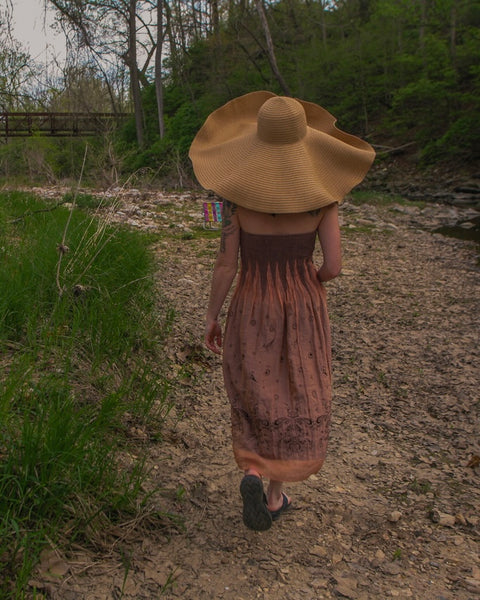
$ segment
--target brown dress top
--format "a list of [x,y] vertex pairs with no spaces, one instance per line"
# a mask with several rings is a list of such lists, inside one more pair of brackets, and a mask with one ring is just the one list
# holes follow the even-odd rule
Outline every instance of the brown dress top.
[[276,235],[252,234],[240,230],[241,270],[228,312],[224,343],[223,364],[225,385],[231,405],[233,451],[240,469],[254,467],[267,478],[279,481],[299,481],[320,470],[325,457],[330,425],[331,403],[331,342],[325,290],[317,277],[317,270],[312,260],[317,231],[300,234]]

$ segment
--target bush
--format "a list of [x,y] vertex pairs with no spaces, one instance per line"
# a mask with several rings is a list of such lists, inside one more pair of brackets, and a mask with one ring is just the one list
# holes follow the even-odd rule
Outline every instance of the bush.
[[426,145],[422,155],[423,160],[427,163],[431,163],[451,158],[461,160],[474,161],[480,159],[480,149],[478,143],[478,131],[480,131],[480,113],[474,112],[458,119],[441,138]]

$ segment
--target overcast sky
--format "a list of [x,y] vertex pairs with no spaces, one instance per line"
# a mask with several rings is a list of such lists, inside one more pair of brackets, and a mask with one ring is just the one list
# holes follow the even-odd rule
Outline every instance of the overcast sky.
[[[49,26],[53,20],[51,9],[45,15],[44,4],[44,0],[11,0],[13,7],[13,32],[14,36],[24,47],[37,62],[49,62],[53,54],[64,55],[65,45],[63,34],[56,34]],[[7,0],[0,0],[0,6],[3,12],[7,4]]]

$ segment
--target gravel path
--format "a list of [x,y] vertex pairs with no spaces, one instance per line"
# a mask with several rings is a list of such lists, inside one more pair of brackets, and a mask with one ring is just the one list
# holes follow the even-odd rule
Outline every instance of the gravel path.
[[[220,360],[202,347],[201,340],[210,275],[218,242],[216,235],[198,235],[192,226],[200,221],[200,199],[188,195],[177,199],[135,201],[121,213],[147,227],[164,228],[166,236],[155,246],[160,261],[159,290],[176,308],[177,320],[167,346],[173,374],[181,380],[174,392],[176,407],[161,443],[150,442],[149,455],[152,471],[150,485],[162,487],[161,508],[181,516],[186,527],[172,532],[147,531],[105,557],[78,555],[72,559],[69,576],[50,588],[51,596],[65,600],[181,598],[185,600],[309,600],[341,598],[364,600],[406,599],[431,600],[472,600],[480,596],[480,497],[479,374],[480,272],[476,245],[427,231],[452,216],[448,207],[345,203],[343,210],[344,267],[342,276],[327,284],[333,336],[334,381],[333,428],[326,463],[320,474],[286,488],[296,507],[264,534],[245,530],[241,520],[240,476],[231,454],[228,403],[223,389]],[[129,557],[128,570],[120,555]]]

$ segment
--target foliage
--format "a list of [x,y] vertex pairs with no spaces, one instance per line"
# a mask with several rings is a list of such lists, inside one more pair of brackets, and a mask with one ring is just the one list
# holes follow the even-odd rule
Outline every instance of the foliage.
[[[470,161],[478,159],[473,130],[478,123],[480,90],[478,60],[480,48],[480,0],[418,0],[353,0],[309,2],[302,0],[280,0],[264,3],[279,69],[293,95],[319,103],[337,117],[339,127],[381,145],[409,146],[425,161],[452,160]],[[151,63],[155,54],[156,27],[154,4],[140,1],[136,6],[150,17],[146,21],[138,18],[137,45],[145,48],[145,63],[138,71],[143,86],[141,104],[135,103],[135,116],[113,137],[98,142],[86,171],[93,178],[112,181],[139,171],[167,182],[187,183],[192,173],[187,154],[192,138],[209,112],[234,97],[260,88],[283,93],[271,67],[264,33],[253,1],[222,4],[215,0],[204,5],[175,2],[164,4],[162,81],[165,136],[160,140],[157,99]],[[132,72],[127,45],[127,16],[116,3],[88,1],[80,6],[71,0],[50,0],[60,20],[79,35],[78,48],[91,54],[89,62],[65,70],[63,89],[50,93],[50,106],[125,107],[125,67]],[[24,173],[53,180],[75,176],[79,162],[77,149],[64,142],[46,142],[36,139],[29,142],[13,142],[0,150],[0,174]],[[99,68],[105,56],[115,56],[124,68],[106,72]],[[139,128],[143,142],[139,145]]]
[[0,208],[0,288],[0,355],[1,375],[0,402],[0,570],[4,577],[0,590],[1,597],[20,597],[41,550],[64,534],[76,542],[94,544],[99,528],[108,532],[109,524],[134,516],[139,519],[149,500],[141,486],[146,474],[142,457],[133,459],[122,431],[132,423],[139,427],[159,429],[171,406],[168,400],[168,381],[162,369],[161,344],[172,317],[167,308],[159,318],[153,277],[154,265],[147,243],[141,234],[109,227],[84,213],[47,205],[24,193],[2,194]]
[[173,172],[178,174],[178,169],[184,169],[190,143],[203,121],[205,114],[200,112],[195,104],[188,98],[182,97],[180,88],[172,87],[165,90],[165,136],[161,140],[158,135],[158,119],[153,87],[145,90],[144,110],[152,116],[147,119],[146,137],[147,143],[145,150],[141,151],[136,150],[136,144],[134,126],[132,121],[126,124],[119,137],[118,149],[127,155],[126,169],[133,172],[143,168],[153,169],[157,176],[165,178]]
[[9,139],[7,144],[0,145],[0,180],[4,178],[10,185],[14,180],[20,184],[33,181],[46,182],[52,184],[69,181],[76,182],[83,170],[85,183],[108,184],[117,183],[119,174],[123,167],[123,160],[113,147],[112,135],[108,134],[103,137],[78,138],[48,137],[37,135],[30,137]]
[[[305,3],[299,0],[281,0],[266,6],[280,68],[295,96],[320,103],[338,117],[340,127],[375,141],[386,137],[401,145],[415,140],[426,161],[456,158],[475,160],[474,127],[479,120],[478,91],[479,11],[476,3],[453,1],[412,3],[405,0],[382,0],[360,3],[353,0],[329,4],[328,10],[322,3]],[[150,135],[150,145],[136,164],[154,159],[157,164],[166,164],[174,152],[187,170],[186,150],[198,126],[213,109],[235,96],[260,88],[282,93],[270,69],[258,17],[250,4],[232,5],[218,32],[195,38],[185,53],[169,64],[171,75],[166,87],[167,135],[160,143]],[[145,111],[153,116],[152,103],[145,102]],[[170,105],[168,98],[177,99]],[[146,89],[145,98],[152,92]]]

